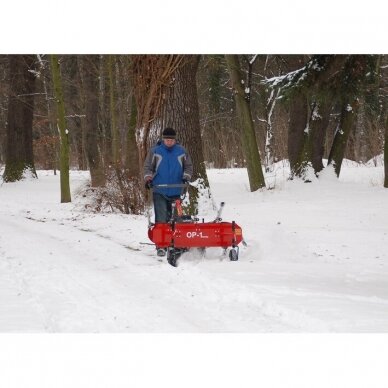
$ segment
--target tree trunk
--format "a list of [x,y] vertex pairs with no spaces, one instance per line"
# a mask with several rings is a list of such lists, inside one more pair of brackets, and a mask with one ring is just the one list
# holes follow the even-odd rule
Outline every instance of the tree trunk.
[[384,175],[385,173],[384,186],[386,188],[388,188],[388,116],[385,121],[385,134],[384,153]]
[[33,151],[32,130],[34,105],[35,79],[34,73],[32,72],[35,59],[35,55],[9,55],[10,79],[7,128],[6,163],[5,170],[3,176],[4,182],[12,182],[20,180],[27,174],[37,178],[34,164]]
[[334,138],[332,148],[331,148],[328,160],[328,165],[333,164],[337,177],[339,177],[342,163],[344,156],[346,148],[349,135],[352,129],[356,119],[359,105],[357,100],[354,100],[353,104],[344,103],[342,107],[341,114],[340,122],[337,128]]
[[[67,113],[71,118],[67,120],[67,125],[70,131],[70,143],[74,143],[74,155],[75,153],[79,171],[80,170],[86,170],[87,166],[86,155],[85,156],[83,130],[80,111],[82,111],[80,103],[81,101],[81,80],[77,56],[74,55],[69,57],[66,61],[68,77],[69,77],[69,82],[63,83],[64,89],[64,97],[67,104]],[[63,70],[65,67],[65,63],[62,68]]]
[[305,130],[308,122],[308,106],[307,99],[303,93],[297,92],[292,99],[290,106],[290,114],[288,134],[288,156],[290,165],[291,179],[296,175],[299,177],[303,168],[302,164],[304,144],[308,141],[305,138],[307,134]]
[[326,131],[329,120],[330,104],[326,102],[319,103],[315,101],[312,103],[310,117],[303,133],[303,145],[297,160],[294,165],[293,174],[301,178],[306,182],[310,182],[310,174],[312,174],[312,168],[316,174],[323,169],[323,165],[322,160],[324,151],[324,147],[323,143],[325,138]]
[[272,92],[268,100],[266,113],[267,117],[266,134],[265,147],[264,152],[265,150],[265,172],[273,172],[274,164],[274,131],[272,119],[274,110],[279,93],[279,89],[276,93],[273,89]]
[[110,107],[110,115],[111,137],[112,159],[114,165],[117,166],[121,165],[119,150],[119,132],[117,127],[116,112],[115,84],[114,72],[115,62],[115,55],[109,55],[108,60],[108,67],[109,85]]
[[198,208],[198,192],[203,197],[210,198],[209,184],[205,166],[201,137],[198,100],[196,81],[196,75],[200,58],[198,55],[187,55],[185,59],[184,65],[180,66],[173,75],[173,82],[166,102],[163,107],[161,120],[162,128],[167,127],[171,127],[177,130],[178,139],[186,149],[192,158],[193,164],[193,172],[192,181],[199,179],[198,184],[198,190],[190,190],[190,212],[196,215]]
[[131,109],[129,123],[126,140],[127,142],[126,163],[126,167],[128,170],[128,174],[133,177],[138,176],[140,168],[139,167],[139,158],[135,135],[136,127],[137,116],[136,103],[134,95],[132,93],[131,102]]
[[310,122],[312,148],[311,161],[315,174],[318,174],[324,168],[323,164],[324,150],[324,143],[328,126],[329,124],[331,108],[332,108],[331,104],[328,100],[324,100],[319,103],[318,110],[318,115]]
[[91,187],[100,187],[105,185],[105,177],[103,164],[98,142],[98,136],[99,132],[98,127],[99,99],[99,82],[98,78],[99,62],[99,55],[82,55],[80,59],[83,76],[84,89],[85,93],[85,111],[86,115],[85,124],[85,145],[87,161],[89,166],[91,177]]
[[[204,147],[204,157],[206,161],[213,161],[216,168],[226,168],[229,155],[225,146],[227,143],[225,140],[225,130],[222,126],[222,122],[219,118],[221,113],[222,73],[223,75],[222,61],[224,60],[223,55],[215,55],[211,57],[207,84],[209,95],[209,102],[208,107],[211,117],[211,121],[202,139]],[[209,145],[205,147],[206,139]],[[208,151],[206,155],[206,150]]]
[[[46,74],[46,66],[40,55],[38,55],[39,62],[44,94],[46,102],[46,108],[48,120],[49,132],[53,140],[58,138],[57,128],[54,127],[53,122],[53,118],[51,104],[52,106],[51,89],[49,93],[46,80],[50,78]],[[47,161],[45,169],[53,169],[54,175],[57,175],[57,171],[58,155],[57,148],[55,144],[50,144],[50,143],[45,146],[46,154]]]
[[250,184],[250,190],[255,191],[261,188],[265,187],[265,183],[255,132],[249,102],[245,97],[245,92],[243,83],[244,78],[241,72],[238,57],[237,55],[225,55],[228,68],[233,87],[237,113],[241,127],[241,131],[244,154],[246,160],[249,180]]
[[60,72],[60,68],[57,55],[51,55],[51,65],[53,82],[54,86],[55,98],[57,105],[57,123],[60,135],[60,176],[61,198],[61,203],[71,202],[71,198],[69,176],[69,141],[68,130],[66,129],[65,110],[63,93]]

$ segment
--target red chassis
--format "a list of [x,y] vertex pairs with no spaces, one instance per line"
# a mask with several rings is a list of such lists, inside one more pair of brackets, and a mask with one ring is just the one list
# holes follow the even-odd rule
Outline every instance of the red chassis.
[[149,228],[148,233],[150,240],[154,242],[156,246],[163,248],[173,247],[176,248],[190,248],[221,247],[225,249],[229,247],[235,248],[242,240],[242,228],[234,222],[223,222],[181,223],[177,222],[175,223],[157,223]]

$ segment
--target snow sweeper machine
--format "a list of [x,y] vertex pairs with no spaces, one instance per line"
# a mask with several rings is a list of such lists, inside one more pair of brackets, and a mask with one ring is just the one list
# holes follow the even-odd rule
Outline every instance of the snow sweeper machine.
[[239,245],[241,242],[245,245],[242,234],[242,229],[235,221],[229,222],[222,221],[221,214],[224,207],[225,203],[221,202],[216,218],[210,222],[206,222],[192,215],[187,215],[183,214],[182,203],[186,195],[189,184],[163,184],[159,185],[155,185],[150,189],[157,188],[182,188],[182,192],[180,198],[171,201],[172,209],[172,215],[170,220],[166,223],[151,223],[149,210],[148,217],[149,221],[148,228],[148,237],[154,243],[156,247],[167,250],[167,262],[176,268],[179,257],[190,249],[197,248],[204,253],[206,248],[211,247],[219,247],[223,249],[225,255],[229,247],[229,257],[231,261],[237,261],[239,257]]

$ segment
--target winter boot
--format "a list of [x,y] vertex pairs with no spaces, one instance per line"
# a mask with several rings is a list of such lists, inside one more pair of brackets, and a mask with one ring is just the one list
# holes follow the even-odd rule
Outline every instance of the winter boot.
[[164,257],[166,254],[166,249],[164,248],[157,248],[157,256],[162,257]]

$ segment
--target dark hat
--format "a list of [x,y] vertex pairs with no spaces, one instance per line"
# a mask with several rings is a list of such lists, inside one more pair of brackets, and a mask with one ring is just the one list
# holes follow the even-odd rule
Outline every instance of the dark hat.
[[172,128],[168,128],[170,127],[166,128],[165,128],[162,133],[162,138],[165,139],[175,139],[176,137],[176,131]]

